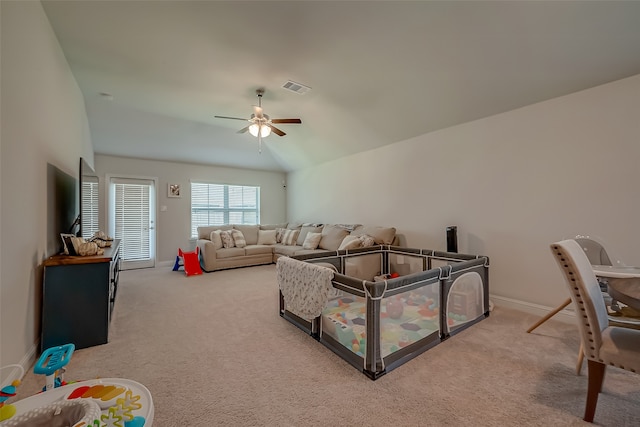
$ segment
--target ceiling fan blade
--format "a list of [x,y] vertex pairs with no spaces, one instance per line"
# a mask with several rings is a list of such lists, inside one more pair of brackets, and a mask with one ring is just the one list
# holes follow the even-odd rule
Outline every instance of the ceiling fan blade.
[[236,132],[237,133],[241,134],[242,133],[246,133],[249,129],[250,125],[248,126],[247,126],[243,128]]
[[297,118],[293,119],[272,119],[271,122],[273,123],[292,124],[300,124],[302,123],[301,119]]
[[274,133],[280,136],[282,136],[286,135],[286,133],[272,125],[273,124],[266,124]]
[[263,118],[263,112],[262,107],[258,106],[253,106],[254,110],[255,117],[259,119]]
[[248,119],[244,118],[231,117],[225,116],[217,116],[216,114],[215,118],[230,119],[237,120],[248,121]]

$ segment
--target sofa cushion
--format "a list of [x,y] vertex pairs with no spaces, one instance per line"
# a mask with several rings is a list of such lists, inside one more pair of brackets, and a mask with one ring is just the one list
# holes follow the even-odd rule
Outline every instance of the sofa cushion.
[[339,247],[343,240],[349,233],[346,229],[335,225],[325,225],[322,230],[322,237],[319,244],[319,249],[332,250],[338,250]]
[[237,229],[234,229],[230,231],[232,238],[233,238],[235,247],[242,248],[244,248],[247,244],[244,235],[241,230]]
[[209,240],[212,242],[216,250],[221,248],[223,247],[223,243],[221,237],[221,230],[215,230],[211,232]]
[[210,235],[211,232],[215,230],[229,230],[233,228],[233,226],[229,225],[214,225],[212,226],[203,226],[197,227],[198,237],[198,239],[209,239]]
[[235,246],[234,240],[230,232],[225,230],[220,233],[223,244],[223,248],[234,248]]
[[245,255],[269,254],[273,252],[273,246],[271,245],[263,245],[260,244],[256,245],[248,245],[244,248],[245,250]]
[[229,248],[223,248],[216,251],[216,258],[221,259],[231,258],[233,257],[244,256],[245,254],[245,249],[243,248],[238,248],[233,247]]
[[346,235],[344,238],[338,249],[339,250],[345,250],[358,248],[362,246],[362,241],[361,241],[359,236]]
[[395,239],[396,229],[393,227],[367,226],[359,226],[350,234],[357,236],[368,235],[373,237],[376,244],[383,244],[388,245],[392,244],[393,240]]
[[322,233],[320,232],[309,232],[306,237],[303,243],[303,249],[316,249],[318,246],[322,237]]
[[301,228],[300,232],[297,239],[297,245],[301,246],[303,245],[305,240],[308,233],[312,232],[314,233],[321,232],[323,227],[322,226],[314,225],[303,225]]
[[273,246],[274,253],[281,255],[288,256],[292,256],[296,254],[296,252],[302,250],[302,246],[293,245],[289,245],[277,244]]
[[278,228],[283,228],[283,229],[287,228],[287,223],[283,223],[279,224],[261,224],[260,226],[260,230],[274,230]]
[[296,244],[297,240],[300,230],[285,230],[282,237],[282,244],[289,246],[297,245]]
[[260,230],[258,231],[258,235],[257,244],[260,245],[271,245],[276,244],[276,230],[274,229],[272,230]]
[[[243,235],[247,245],[257,244],[258,238],[258,232],[260,228],[260,225],[241,224],[237,224],[233,226],[235,230],[240,230]],[[238,246],[236,242],[236,246]]]
[[300,230],[302,226],[302,224],[300,223],[288,223],[286,227],[286,229],[295,230]]

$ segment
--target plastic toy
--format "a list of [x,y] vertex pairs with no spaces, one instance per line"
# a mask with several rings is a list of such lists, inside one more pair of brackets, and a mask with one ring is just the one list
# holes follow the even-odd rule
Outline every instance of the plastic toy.
[[52,347],[44,351],[34,366],[34,373],[46,375],[46,384],[43,392],[66,384],[63,378],[65,370],[64,367],[68,364],[75,349],[75,344],[67,344],[62,346]]
[[[176,261],[173,268],[173,271],[178,271],[182,266],[187,276],[195,275],[199,275],[203,274],[200,264],[199,259],[199,247],[196,247],[195,251],[191,252],[183,252],[179,247],[178,252],[178,256],[176,257]],[[182,263],[180,262],[182,259]]]
[[3,386],[0,390],[0,422],[8,419],[12,417],[16,412],[16,407],[12,404],[6,404],[7,400],[16,395],[16,389],[21,383],[20,378],[24,375],[24,370],[21,365],[13,364],[0,368],[2,369],[11,368],[19,372],[16,379],[12,381],[9,385]]
[[149,427],[153,426],[154,410],[152,397],[146,386],[131,380],[120,378],[104,378],[77,382],[29,397],[15,402],[15,414],[8,423],[9,426],[39,426],[110,427]]

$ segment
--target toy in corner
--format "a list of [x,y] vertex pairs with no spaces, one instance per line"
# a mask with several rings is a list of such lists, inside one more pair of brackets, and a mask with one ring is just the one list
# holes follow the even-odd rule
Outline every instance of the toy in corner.
[[68,364],[75,349],[75,344],[67,344],[61,346],[53,347],[46,349],[39,358],[34,367],[34,373],[46,375],[46,384],[42,391],[45,391],[66,385],[63,378],[65,370],[64,367]]
[[203,274],[199,259],[199,247],[196,247],[194,252],[185,252],[178,248],[178,255],[174,264],[173,271],[178,271],[182,267],[184,271],[187,276],[195,275],[199,275]]

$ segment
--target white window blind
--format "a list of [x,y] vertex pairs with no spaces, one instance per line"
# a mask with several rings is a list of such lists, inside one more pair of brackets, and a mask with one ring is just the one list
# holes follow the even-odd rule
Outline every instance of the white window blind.
[[112,180],[115,196],[115,238],[121,239],[122,257],[123,261],[148,260],[151,256],[149,229],[150,223],[150,194],[152,182],[134,183],[125,183]]
[[201,183],[191,182],[191,237],[197,238],[197,227],[201,226],[231,224],[258,224],[260,218],[259,193],[260,187]]
[[89,238],[95,234],[99,229],[99,196],[98,189],[99,189],[97,177],[85,177],[82,179],[81,222],[82,237]]

